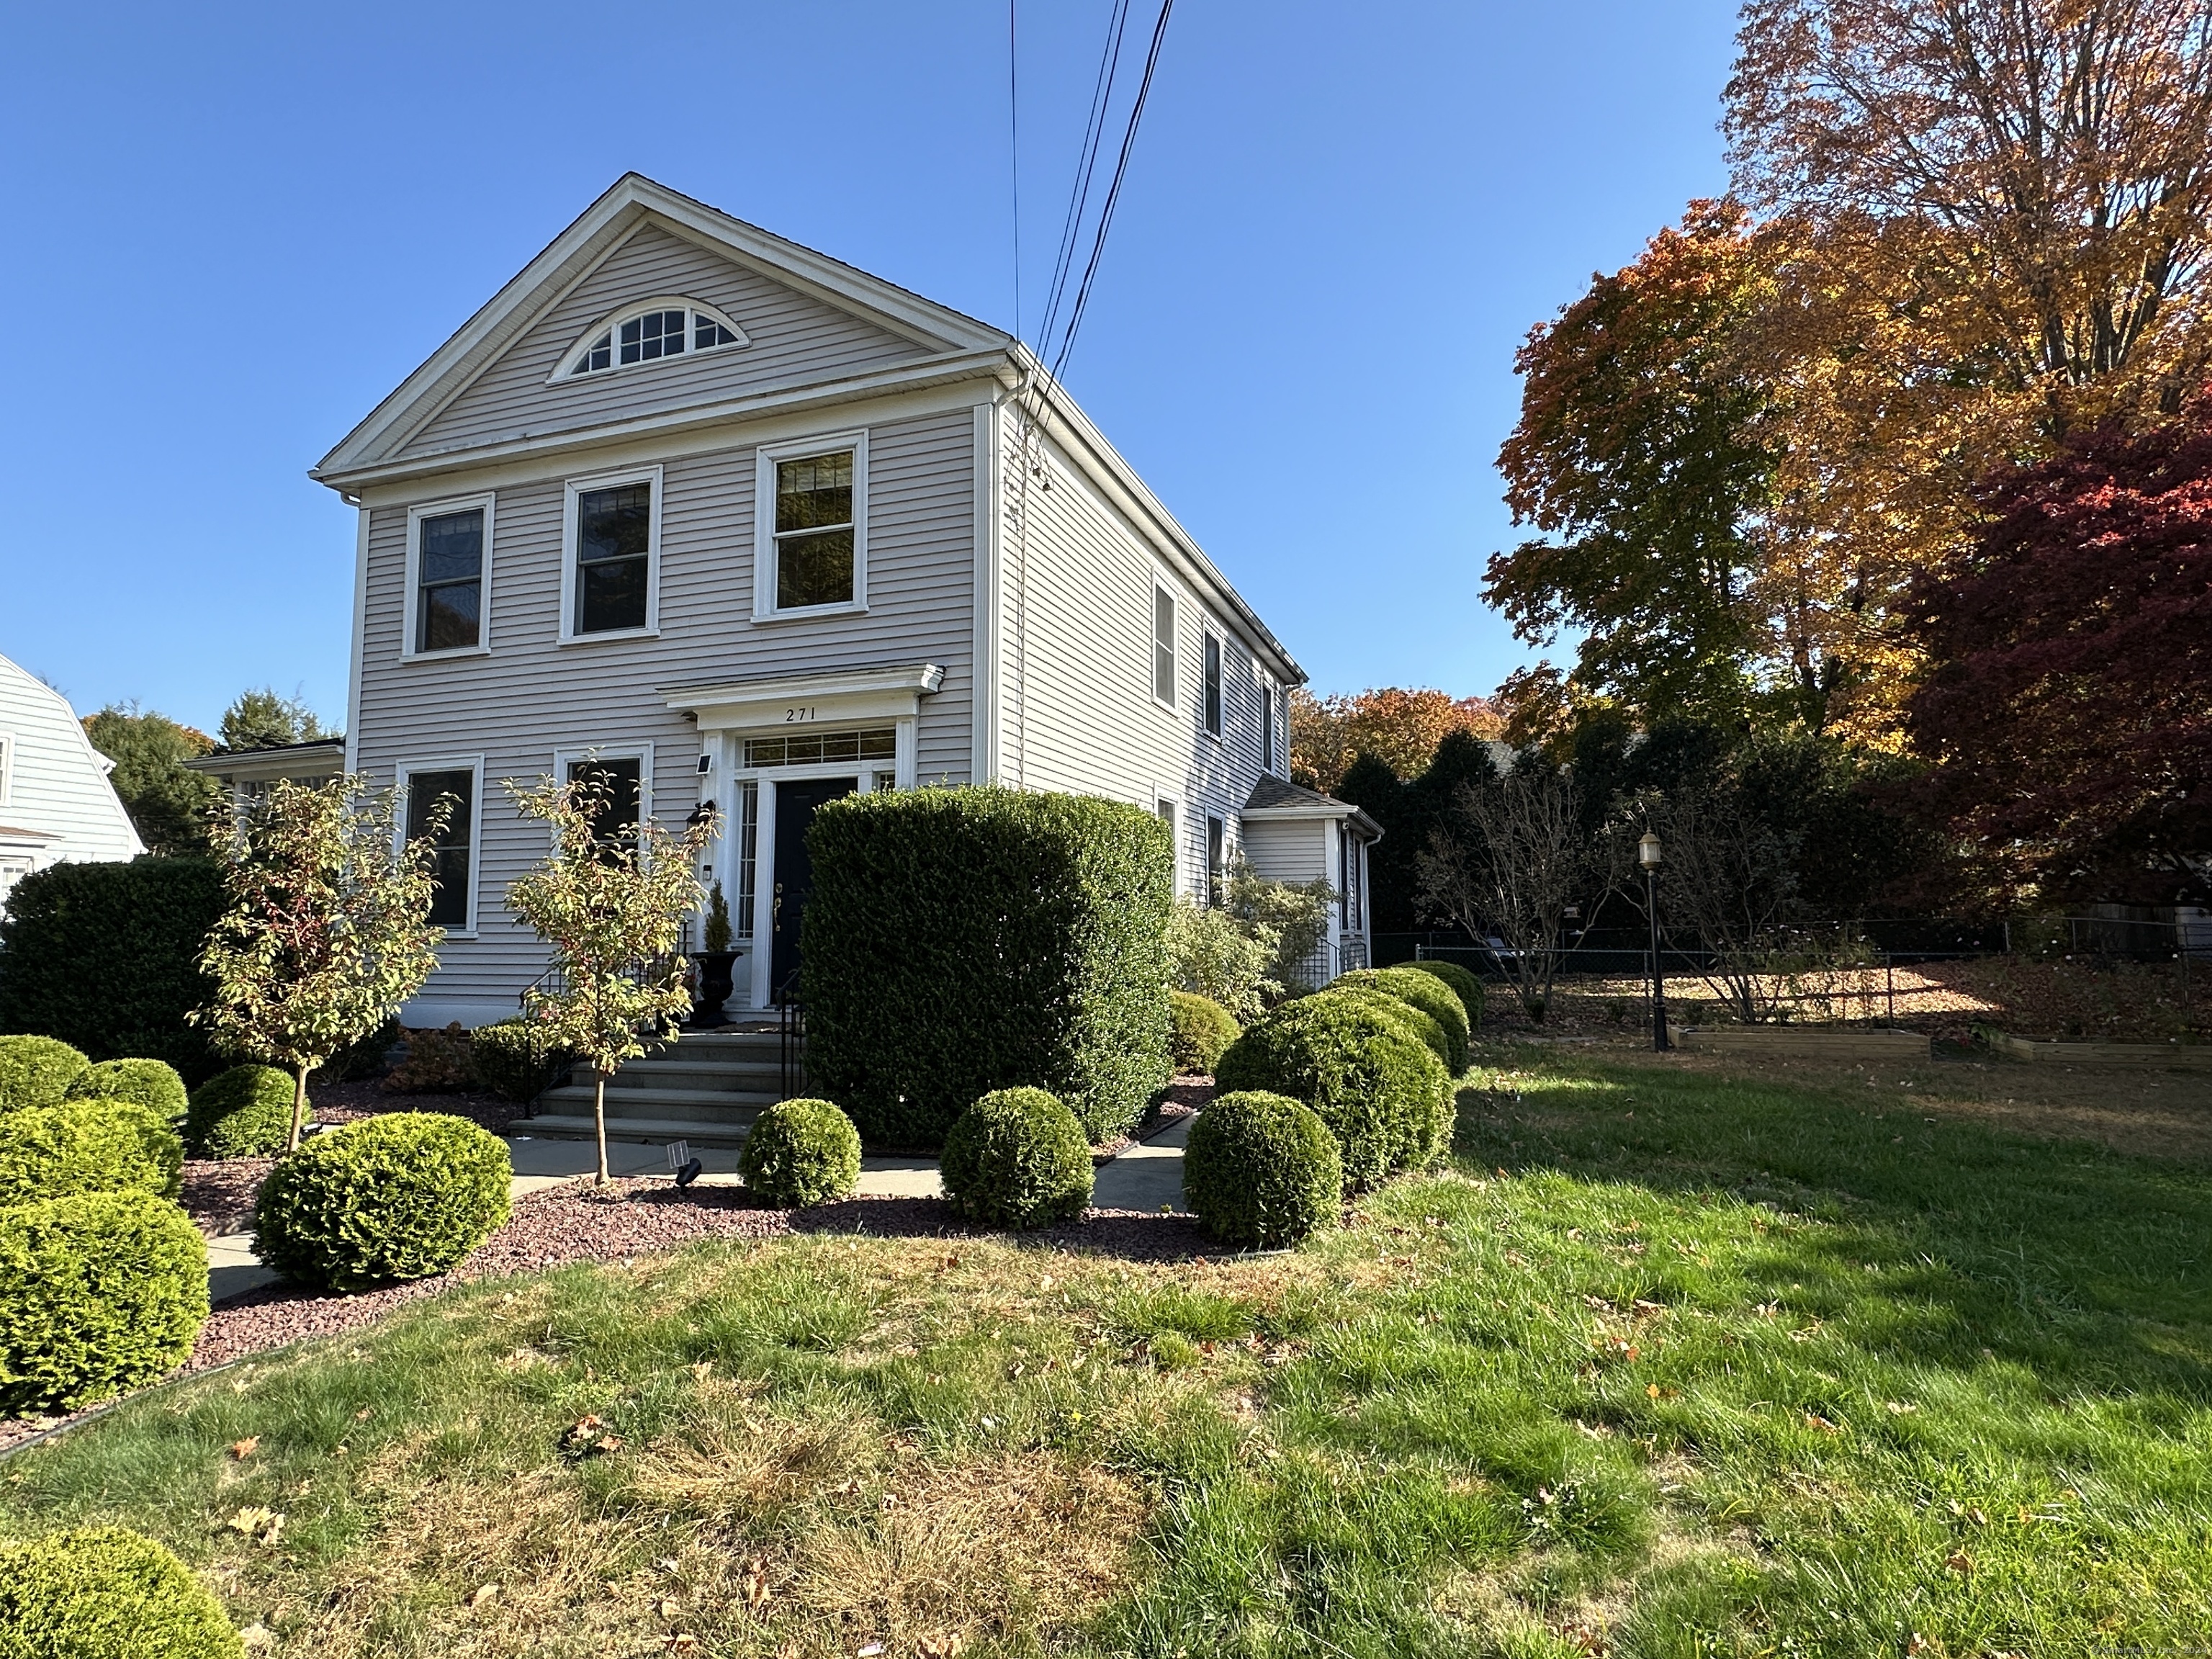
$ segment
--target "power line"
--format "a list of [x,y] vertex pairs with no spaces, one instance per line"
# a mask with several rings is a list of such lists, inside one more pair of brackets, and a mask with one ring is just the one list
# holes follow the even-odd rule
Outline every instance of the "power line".
[[1040,360],[1048,350],[1078,245],[1095,169],[1097,153],[1110,106],[1127,15],[1128,0],[1115,0],[1102,52],[1075,175],[1064,218],[1045,314],[1037,335],[1036,346]]
[[1112,179],[1098,218],[1089,258],[1050,373],[1056,382],[1072,350],[1103,254],[1172,11],[1173,0],[1162,0],[1147,52],[1144,70],[1123,134]]

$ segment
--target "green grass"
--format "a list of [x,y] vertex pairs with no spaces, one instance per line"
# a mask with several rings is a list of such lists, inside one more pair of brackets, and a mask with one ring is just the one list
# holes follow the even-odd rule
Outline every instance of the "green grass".
[[[1474,1079],[1451,1171],[1371,1195],[1353,1225],[1293,1255],[1156,1268],[968,1242],[801,1239],[459,1290],[362,1334],[162,1390],[0,1468],[0,1530],[113,1517],[158,1534],[211,1574],[241,1625],[258,1618],[301,1654],[649,1653],[681,1632],[703,1654],[889,1654],[1084,1652],[1202,1656],[1564,1655],[2081,1655],[2201,1644],[2212,1619],[2212,1180],[2200,1170],[1924,1118],[1905,1100],[1579,1059]],[[588,1413],[622,1444],[579,1455],[571,1427]],[[255,1508],[285,1516],[273,1542],[227,1525]]]

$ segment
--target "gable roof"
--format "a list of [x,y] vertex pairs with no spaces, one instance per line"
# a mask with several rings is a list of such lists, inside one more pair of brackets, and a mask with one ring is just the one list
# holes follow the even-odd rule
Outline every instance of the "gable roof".
[[640,228],[648,222],[704,246],[827,303],[856,314],[934,353],[956,354],[1006,350],[1014,342],[1003,331],[820,252],[774,234],[632,172],[623,174],[319,461],[310,476],[324,481],[392,459],[408,440],[512,345],[527,327]]
[[1246,814],[1265,812],[1291,818],[1340,819],[1349,821],[1371,838],[1381,839],[1381,826],[1363,809],[1352,804],[1270,775],[1262,775],[1255,782],[1243,809]]

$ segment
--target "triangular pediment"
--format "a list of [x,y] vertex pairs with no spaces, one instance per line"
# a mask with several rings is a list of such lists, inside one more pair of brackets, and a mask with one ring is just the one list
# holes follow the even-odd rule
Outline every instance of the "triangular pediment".
[[[321,461],[315,476],[331,481],[386,464],[644,416],[942,356],[1006,349],[1011,341],[999,331],[630,173],[598,200]],[[738,338],[710,349],[598,374],[562,375],[579,344],[632,304],[663,300],[735,323]]]

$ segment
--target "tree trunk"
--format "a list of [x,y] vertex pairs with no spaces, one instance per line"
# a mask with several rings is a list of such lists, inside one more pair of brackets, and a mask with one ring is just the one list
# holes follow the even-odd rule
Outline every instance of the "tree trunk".
[[604,1104],[605,1083],[609,1073],[594,1068],[595,1085],[594,1115],[597,1146],[597,1168],[596,1184],[604,1185],[610,1180]]
[[297,1151],[301,1138],[307,1103],[307,1079],[311,1067],[307,1062],[297,1062],[295,1066],[295,1091],[287,1152]]

